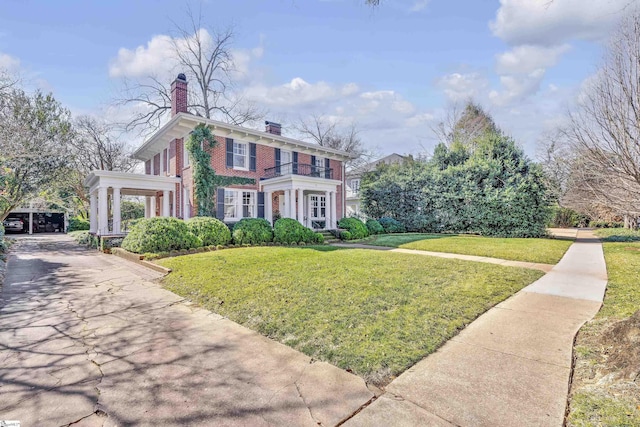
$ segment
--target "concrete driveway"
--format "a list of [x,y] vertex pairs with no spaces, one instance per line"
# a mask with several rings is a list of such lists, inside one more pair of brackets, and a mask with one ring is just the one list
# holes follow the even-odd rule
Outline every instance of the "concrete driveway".
[[0,296],[0,420],[20,420],[23,426],[181,425],[252,426],[329,426],[341,423],[373,398],[362,379],[325,363],[315,362],[305,355],[272,341],[215,314],[192,306],[152,281],[160,275],[127,261],[80,248],[65,235],[20,238],[9,259],[7,275]]

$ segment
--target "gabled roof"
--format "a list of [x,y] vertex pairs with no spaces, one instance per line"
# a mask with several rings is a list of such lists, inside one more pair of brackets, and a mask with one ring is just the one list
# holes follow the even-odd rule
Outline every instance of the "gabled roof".
[[204,124],[210,127],[214,135],[236,139],[245,142],[250,142],[314,155],[318,155],[340,161],[347,161],[355,156],[346,152],[325,147],[265,132],[258,131],[218,121],[196,116],[186,113],[178,113],[135,151],[132,157],[139,160],[146,161],[159,153],[174,139],[187,137],[192,130],[199,124]]
[[391,164],[402,163],[407,157],[400,155],[396,153],[393,153],[389,155],[382,158],[369,163],[360,167],[356,170],[354,170],[347,172],[347,175],[351,177],[356,177],[370,171],[374,171],[379,164]]

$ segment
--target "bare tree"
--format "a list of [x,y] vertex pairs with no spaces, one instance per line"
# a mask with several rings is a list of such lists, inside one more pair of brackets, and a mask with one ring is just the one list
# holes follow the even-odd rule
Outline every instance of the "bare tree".
[[474,149],[477,139],[489,132],[496,132],[498,129],[490,115],[477,103],[472,100],[468,100],[463,109],[457,104],[453,104],[447,111],[443,119],[431,128],[439,142],[450,146],[456,142],[472,150]]
[[[175,63],[170,71],[174,77],[179,73],[184,73],[191,84],[187,108],[190,113],[203,117],[220,120],[238,125],[260,119],[263,114],[254,104],[245,101],[235,88],[234,81],[234,74],[237,70],[231,48],[234,36],[232,28],[220,31],[212,28],[207,29],[202,21],[201,11],[195,15],[189,7],[187,11],[188,26],[182,26],[174,22],[174,31],[171,48]],[[118,103],[122,105],[132,105],[140,109],[125,126],[127,131],[136,129],[144,133],[151,133],[160,126],[171,109],[170,81],[163,81],[163,77],[156,75],[149,75],[139,79],[125,80],[124,97]]]
[[570,114],[571,125],[567,133],[576,151],[580,153],[589,176],[585,179],[597,199],[607,203],[629,217],[637,217],[640,213],[637,203],[640,192],[640,15],[635,14],[624,19],[618,30],[613,36],[606,51],[604,61],[599,71],[589,84],[577,109]]
[[570,178],[572,174],[572,166],[575,162],[575,156],[567,139],[565,129],[557,129],[543,133],[538,142],[537,153],[537,158],[543,169],[547,183],[547,187],[551,191],[554,198],[561,207],[566,207],[564,198],[569,188]]
[[352,123],[343,127],[339,121],[332,120],[320,115],[315,114],[305,119],[300,119],[294,127],[301,135],[303,139],[311,140],[321,146],[344,151],[356,157],[346,162],[347,169],[354,170],[359,168],[372,161],[376,155],[375,151],[365,146],[359,135],[359,131],[356,124]]

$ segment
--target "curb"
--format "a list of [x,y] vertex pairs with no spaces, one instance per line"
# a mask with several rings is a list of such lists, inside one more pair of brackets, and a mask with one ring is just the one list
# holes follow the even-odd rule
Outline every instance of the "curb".
[[129,261],[134,262],[145,267],[161,273],[165,275],[169,274],[172,270],[151,262],[144,260],[144,255],[141,255],[129,252],[121,248],[111,248],[111,254],[120,257]]

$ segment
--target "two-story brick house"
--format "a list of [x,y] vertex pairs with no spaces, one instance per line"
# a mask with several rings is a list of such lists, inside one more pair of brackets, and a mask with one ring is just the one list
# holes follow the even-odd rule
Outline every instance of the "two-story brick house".
[[171,86],[171,119],[137,149],[133,156],[145,163],[145,175],[100,171],[91,172],[85,183],[90,188],[91,212],[91,230],[99,234],[117,234],[121,233],[119,204],[121,195],[132,194],[145,197],[147,217],[158,216],[172,216],[187,219],[196,215],[194,204],[194,186],[189,156],[184,144],[190,133],[198,124],[207,124],[216,140],[215,146],[210,150],[212,166],[218,176],[248,178],[254,182],[246,185],[231,185],[218,189],[215,199],[217,217],[226,222],[235,222],[248,217],[260,217],[272,221],[278,217],[294,218],[307,227],[319,229],[334,229],[338,220],[345,215],[345,177],[344,162],[351,157],[348,153],[281,136],[281,125],[266,121],[266,130],[262,132],[192,115],[187,112],[187,81],[181,73]]

